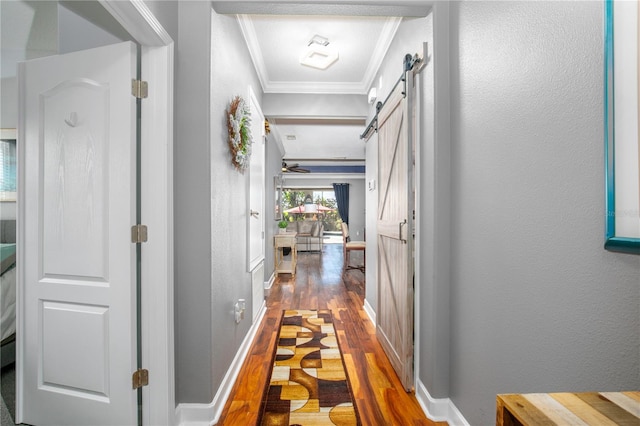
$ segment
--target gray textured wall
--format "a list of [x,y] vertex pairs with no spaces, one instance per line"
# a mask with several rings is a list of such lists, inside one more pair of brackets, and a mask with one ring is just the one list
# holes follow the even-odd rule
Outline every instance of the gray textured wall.
[[212,293],[211,276],[212,272],[211,233],[211,181],[210,82],[210,34],[211,22],[210,7],[204,2],[179,2],[178,13],[179,26],[176,56],[176,94],[175,125],[176,133],[174,161],[175,263],[175,365],[176,403],[210,403],[214,396],[212,344]]
[[248,173],[240,174],[232,165],[227,140],[226,111],[232,98],[237,95],[249,100],[249,86],[254,90],[257,101],[261,102],[262,90],[235,16],[213,14],[211,36],[211,87],[210,108],[211,126],[210,155],[211,171],[210,178],[211,192],[208,200],[211,205],[211,294],[210,307],[213,326],[212,355],[213,366],[211,380],[213,388],[217,390],[251,325],[251,315],[245,315],[245,319],[239,324],[234,323],[233,304],[240,298],[247,300],[247,311],[251,312],[252,291],[250,274],[247,270],[247,249]]
[[603,251],[604,218],[603,155],[603,6],[602,2],[495,2],[460,2],[451,5],[452,64],[452,123],[451,372],[451,398],[472,425],[494,423],[496,394],[503,393],[639,389],[640,385],[640,293],[639,289],[640,257]]
[[249,175],[236,171],[231,162],[227,141],[226,110],[235,94],[249,100],[249,86],[253,89],[259,103],[263,94],[235,16],[215,15],[207,2],[181,1],[179,5],[179,36],[177,54],[177,129],[175,178],[176,220],[176,279],[175,283],[176,315],[176,402],[203,403],[211,402],[251,324],[250,314],[239,324],[234,323],[233,306],[240,297],[247,301],[247,311],[251,312],[251,282],[246,263],[247,180]]

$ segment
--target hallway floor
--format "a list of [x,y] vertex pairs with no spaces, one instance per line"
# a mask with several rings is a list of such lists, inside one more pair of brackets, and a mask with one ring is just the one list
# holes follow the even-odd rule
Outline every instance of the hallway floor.
[[[334,323],[358,410],[363,425],[446,425],[446,423],[435,423],[426,418],[413,394],[404,390],[375,336],[375,327],[363,309],[364,293],[364,274],[358,270],[352,270],[342,273],[342,244],[326,244],[323,253],[299,253],[298,259],[297,274],[294,279],[288,274],[283,274],[278,277],[267,295],[267,312],[227,402],[218,425],[254,425],[258,420],[262,397],[268,381],[276,335],[282,310],[289,309],[330,309],[334,317]],[[362,264],[362,253],[352,254],[352,264]]]

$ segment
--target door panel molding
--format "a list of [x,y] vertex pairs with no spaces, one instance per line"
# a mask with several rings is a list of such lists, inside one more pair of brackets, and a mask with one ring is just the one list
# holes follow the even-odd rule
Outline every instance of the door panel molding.
[[[18,280],[21,326],[18,330],[20,400],[18,421],[30,424],[130,424],[137,420],[137,398],[128,377],[136,367],[135,311],[135,246],[130,242],[129,229],[135,219],[136,201],[136,119],[135,100],[129,93],[130,82],[136,71],[136,47],[131,41],[112,45],[24,62],[19,65],[19,80],[21,119],[19,132],[20,166],[22,170],[19,241]],[[87,278],[103,278],[103,285],[80,285]],[[103,87],[89,84],[87,78],[102,82]],[[87,86],[97,97],[87,95]]]

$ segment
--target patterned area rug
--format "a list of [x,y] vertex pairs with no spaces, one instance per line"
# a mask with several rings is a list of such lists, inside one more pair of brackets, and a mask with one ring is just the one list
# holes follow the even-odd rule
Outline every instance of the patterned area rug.
[[270,381],[263,402],[261,425],[302,425],[306,426],[319,425],[360,425],[335,331],[331,310],[286,310],[283,314]]

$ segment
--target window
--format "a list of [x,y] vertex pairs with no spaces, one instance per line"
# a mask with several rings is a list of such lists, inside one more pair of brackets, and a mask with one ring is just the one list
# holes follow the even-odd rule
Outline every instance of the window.
[[[303,220],[311,216],[316,219],[321,218],[324,224],[324,232],[341,232],[341,220],[337,210],[337,204],[333,188],[315,188],[311,189],[299,188],[285,188],[283,191],[283,210],[285,219],[290,221]],[[304,214],[292,212],[287,212],[287,210],[291,210],[297,207],[304,205],[304,201],[307,196],[311,196],[314,203],[327,208],[329,210],[324,210],[320,213],[308,214]]]
[[0,142],[0,201],[15,201],[17,188],[16,181],[16,143],[15,139],[2,139]]

